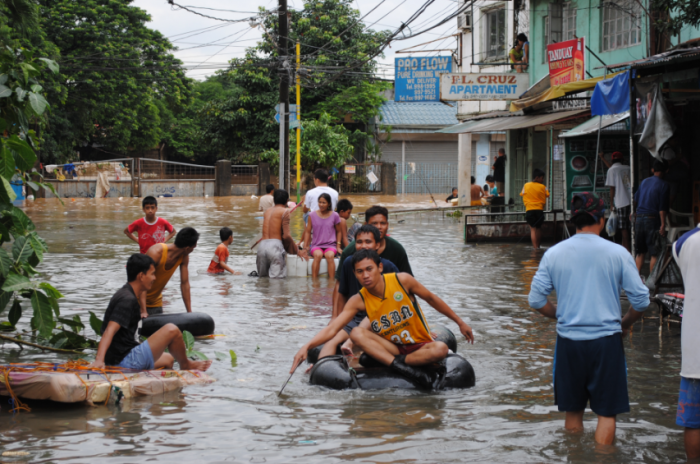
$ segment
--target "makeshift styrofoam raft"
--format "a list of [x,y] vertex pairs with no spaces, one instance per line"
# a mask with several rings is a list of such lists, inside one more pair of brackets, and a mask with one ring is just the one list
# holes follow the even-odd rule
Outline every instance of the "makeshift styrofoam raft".
[[[287,277],[305,277],[313,275],[312,274],[313,257],[307,261],[295,255],[286,255],[287,273]],[[319,275],[328,275],[328,265],[326,259],[322,259],[320,268]],[[336,270],[338,267],[340,258],[336,256],[335,261]]]
[[[74,403],[86,401],[97,403],[107,401],[115,390],[124,398],[155,395],[178,390],[188,385],[209,384],[215,380],[203,372],[196,370],[159,370],[132,372],[99,371],[64,369],[56,371],[46,370],[45,366],[33,370],[27,366],[3,365],[0,369],[3,373],[0,377],[0,395],[16,398],[38,400],[47,400],[65,403]],[[9,378],[9,389],[6,382]]]

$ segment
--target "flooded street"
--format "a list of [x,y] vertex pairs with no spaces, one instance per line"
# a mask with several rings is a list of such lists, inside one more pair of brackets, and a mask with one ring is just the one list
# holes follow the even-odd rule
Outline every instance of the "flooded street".
[[[237,366],[215,359],[209,372],[217,381],[211,385],[186,387],[181,393],[131,400],[120,406],[59,405],[46,402],[30,402],[33,411],[12,416],[5,398],[0,405],[0,451],[26,451],[31,456],[2,458],[2,462],[127,462],[158,461],[185,462],[324,463],[345,461],[380,462],[677,462],[684,460],[682,430],[675,425],[680,363],[680,326],[672,324],[659,333],[658,319],[646,319],[625,342],[628,368],[631,413],[619,416],[616,446],[596,448],[594,440],[595,416],[588,411],[584,435],[565,433],[562,415],[553,404],[552,365],[556,324],[528,307],[526,294],[542,253],[534,253],[527,240],[517,244],[466,246],[463,226],[453,219],[427,215],[390,222],[390,234],[406,248],[416,278],[448,303],[474,329],[476,344],[468,346],[461,335],[458,351],[475,367],[476,387],[429,394],[400,391],[331,391],[308,384],[308,376],[299,368],[281,398],[277,397],[298,348],[329,321],[332,286],[327,279],[295,278],[272,280],[246,276],[255,268],[255,256],[246,246],[262,225],[256,201],[246,197],[223,198],[159,198],[159,214],[179,229],[191,225],[201,233],[198,247],[190,256],[193,311],[209,313],[216,321],[216,340],[197,341],[196,348],[214,360],[214,352],[237,352]],[[138,247],[121,232],[128,224],[142,216],[140,198],[66,201],[64,207],[54,200],[36,200],[25,208],[51,250],[40,267],[43,277],[67,296],[61,300],[62,316],[79,315],[87,322],[89,309],[102,316],[113,293],[126,282],[125,261]],[[219,242],[218,230],[226,225],[235,231],[229,264],[244,275],[209,276],[205,271]],[[391,209],[429,207],[430,197],[389,197],[350,196],[357,213],[378,202]],[[0,353],[1,362],[68,359],[5,343]],[[177,273],[164,292],[165,312],[184,312]],[[423,303],[427,319],[456,331],[456,325]],[[302,231],[301,211],[296,211],[291,228],[297,240]],[[30,323],[27,309],[19,325],[26,330]]]

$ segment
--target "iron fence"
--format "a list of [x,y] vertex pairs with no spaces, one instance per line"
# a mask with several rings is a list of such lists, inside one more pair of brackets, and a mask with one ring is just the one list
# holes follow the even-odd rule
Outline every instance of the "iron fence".
[[450,194],[453,188],[457,187],[458,181],[458,164],[430,163],[408,163],[396,163],[397,183],[397,191],[403,194]]
[[138,179],[143,182],[161,180],[173,180],[177,181],[200,180],[215,180],[215,167],[168,161],[145,159],[141,158],[139,160]]
[[366,164],[345,164],[338,176],[337,185],[339,193],[354,193],[358,194],[367,193],[382,193],[381,176],[382,163],[368,163]]
[[259,181],[258,165],[231,165],[232,172],[231,183],[237,185],[257,185]]

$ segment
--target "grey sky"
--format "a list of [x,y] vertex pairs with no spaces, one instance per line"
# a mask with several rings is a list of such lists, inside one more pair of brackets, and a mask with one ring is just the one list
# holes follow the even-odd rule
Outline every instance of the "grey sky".
[[[132,4],[148,11],[153,19],[149,26],[160,31],[180,49],[174,54],[182,60],[188,69],[188,76],[201,80],[215,73],[217,69],[224,69],[231,58],[243,56],[246,47],[254,45],[261,37],[261,28],[251,28],[247,22],[231,24],[201,17],[183,10],[174,9],[164,0],[135,0]],[[386,0],[362,21],[375,30],[387,29],[395,30],[421,6],[425,0]],[[277,0],[249,0],[245,1],[217,0],[177,0],[179,4],[186,6],[193,5],[215,9],[243,11],[239,13],[198,9],[201,13],[228,19],[240,19],[252,16],[260,6],[273,10],[277,4]],[[456,19],[415,38],[394,42],[386,50],[385,57],[379,60],[382,77],[393,78],[395,51],[456,33]],[[412,29],[417,31],[435,23],[455,11],[457,4],[454,0],[437,0],[416,21]],[[377,5],[381,0],[355,0],[355,6],[364,15]],[[448,38],[416,49],[454,48],[456,42],[454,38]],[[302,0],[288,0],[289,8],[302,8]],[[437,55],[438,53],[417,53],[413,56]],[[220,27],[205,31],[197,31],[214,26]],[[441,52],[442,56],[450,52]]]

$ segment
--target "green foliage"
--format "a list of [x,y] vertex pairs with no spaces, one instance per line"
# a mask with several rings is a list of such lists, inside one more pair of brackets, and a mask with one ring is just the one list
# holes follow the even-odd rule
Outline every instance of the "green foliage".
[[[349,143],[350,131],[342,125],[332,125],[330,115],[323,113],[318,120],[302,121],[301,156],[301,163],[305,170],[313,170],[320,165],[327,168],[334,167],[339,167],[352,157],[355,148]],[[271,166],[279,166],[279,152],[275,150],[269,150],[260,158],[269,162]],[[296,130],[290,137],[290,156],[296,160]]]
[[659,32],[677,36],[684,27],[689,26],[696,28],[700,27],[700,3],[696,0],[652,0],[650,7],[652,14],[655,18],[654,25]]
[[201,360],[208,360],[208,357],[201,352],[194,349],[195,338],[191,333],[187,331],[183,331],[182,333],[185,346],[186,350],[186,354],[188,358],[194,356]]
[[[302,116],[305,122],[303,139],[309,129],[309,122],[327,112],[335,116],[349,109],[357,122],[367,123],[382,101],[374,91],[384,87],[366,82],[376,69],[376,61],[369,58],[376,53],[389,33],[365,29],[358,10],[354,9],[352,0],[305,0],[302,10],[292,10],[290,21],[292,25],[287,56],[295,56],[295,41],[300,41],[304,72],[302,82]],[[231,60],[231,68],[224,75],[234,88],[229,99],[211,101],[199,112],[204,126],[202,136],[218,154],[239,162],[256,162],[259,155],[261,160],[271,160],[279,145],[279,126],[274,119],[276,105],[279,101],[279,53],[273,31],[278,31],[278,15],[271,14],[265,16],[261,26],[264,31],[263,38],[256,46],[248,49],[245,58]],[[324,164],[325,158],[305,158],[309,161],[301,161],[305,169],[310,169],[307,165]],[[290,84],[290,101],[294,103],[295,89],[292,78]],[[319,147],[312,151],[312,156],[327,152]],[[362,96],[352,97],[359,88]],[[290,149],[294,150],[295,144],[290,142]]]
[[[130,5],[131,1],[99,0],[38,0],[43,31],[61,51],[61,70],[55,81],[62,84],[57,91],[48,93],[53,106],[45,136],[44,152],[50,160],[71,160],[76,147],[99,140],[103,150],[117,152],[152,148],[161,142],[163,131],[160,109],[164,107],[175,113],[182,111],[191,103],[191,80],[185,77],[181,62],[172,55],[173,46],[162,34],[147,27],[150,17],[144,10]],[[40,99],[32,99],[27,103],[40,108],[43,103]]]
[[373,118],[380,116],[379,109],[383,103],[387,100],[381,93],[391,87],[391,83],[383,82],[372,83],[368,82],[361,82],[357,85],[349,87],[340,92],[329,99],[318,104],[314,110],[312,116],[316,117],[325,112],[336,118],[342,120],[347,115],[351,117],[353,121],[365,124],[369,123]]

